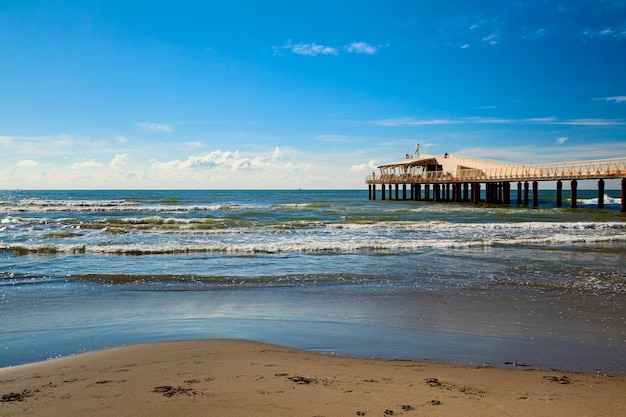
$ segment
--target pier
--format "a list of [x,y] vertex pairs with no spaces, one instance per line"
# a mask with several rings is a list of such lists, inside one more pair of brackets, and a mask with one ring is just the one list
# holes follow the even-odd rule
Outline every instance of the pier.
[[406,155],[404,160],[379,166],[379,173],[374,172],[365,179],[369,189],[369,199],[374,200],[377,195],[376,185],[381,185],[381,199],[426,200],[437,202],[448,201],[481,203],[481,187],[485,187],[484,202],[488,204],[511,204],[511,184],[516,182],[517,192],[517,204],[538,207],[538,196],[539,182],[556,181],[556,207],[563,207],[562,193],[564,181],[570,181],[570,208],[577,208],[578,180],[597,180],[598,194],[598,208],[604,208],[604,198],[605,180],[621,179],[621,212],[626,212],[626,157],[609,159],[553,163],[533,165],[518,164],[445,154],[441,156],[427,155],[419,155],[419,145],[415,155]]

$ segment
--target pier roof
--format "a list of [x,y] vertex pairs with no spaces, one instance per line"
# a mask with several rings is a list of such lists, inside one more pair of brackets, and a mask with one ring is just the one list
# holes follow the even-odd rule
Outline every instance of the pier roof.
[[409,167],[427,167],[433,165],[440,166],[443,171],[451,173],[456,172],[460,169],[487,169],[497,167],[508,167],[516,165],[511,163],[482,159],[453,155],[446,153],[440,157],[427,154],[416,156],[407,155],[404,160],[378,166],[379,169],[390,169]]

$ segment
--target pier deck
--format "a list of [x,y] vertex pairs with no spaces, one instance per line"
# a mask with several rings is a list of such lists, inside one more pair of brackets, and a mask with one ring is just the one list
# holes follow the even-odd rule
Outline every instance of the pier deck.
[[380,172],[367,176],[366,181],[369,187],[370,199],[376,199],[376,184],[382,185],[382,198],[385,199],[385,187],[389,185],[389,198],[392,199],[392,187],[395,186],[397,200],[399,184],[403,184],[403,195],[406,200],[406,186],[411,185],[411,200],[431,200],[430,187],[433,187],[432,201],[469,201],[469,187],[473,188],[471,201],[476,203],[480,201],[480,186],[483,182],[487,188],[485,201],[489,203],[510,203],[510,182],[518,182],[518,205],[522,202],[522,183],[524,183],[524,203],[528,204],[529,180],[533,185],[533,206],[538,206],[536,197],[539,181],[557,181],[557,207],[561,206],[562,181],[567,180],[571,181],[571,207],[576,207],[577,180],[598,180],[598,206],[603,208],[604,180],[613,179],[622,179],[622,198],[621,211],[626,211],[626,157],[597,160],[577,161],[530,165],[509,163],[475,158],[451,155],[447,153],[440,157],[429,155],[420,155],[412,156],[407,154],[404,160],[379,166]]

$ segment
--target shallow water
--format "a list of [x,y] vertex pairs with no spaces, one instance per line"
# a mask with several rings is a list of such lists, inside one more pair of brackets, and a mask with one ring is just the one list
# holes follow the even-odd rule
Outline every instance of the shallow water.
[[549,192],[540,193],[540,208],[401,201],[368,201],[366,191],[0,191],[0,367],[122,344],[150,341],[220,337],[246,338],[336,354],[500,365],[509,362],[580,371],[626,372],[626,216],[619,212],[618,194],[610,191],[604,211],[593,208],[594,193],[579,192],[579,209],[554,209]]

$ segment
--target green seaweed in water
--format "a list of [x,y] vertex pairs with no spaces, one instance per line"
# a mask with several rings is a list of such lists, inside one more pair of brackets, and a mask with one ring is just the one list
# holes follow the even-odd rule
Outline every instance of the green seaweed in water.
[[58,232],[51,233],[45,234],[42,236],[45,238],[58,239],[63,238],[67,238],[76,236],[76,234],[68,231],[60,231]]
[[28,248],[23,246],[14,246],[8,248],[12,253],[12,255],[16,257],[28,255],[29,254],[33,252]]
[[102,230],[105,232],[105,233],[113,235],[117,235],[126,233],[128,232],[124,229],[119,227],[107,227]]

